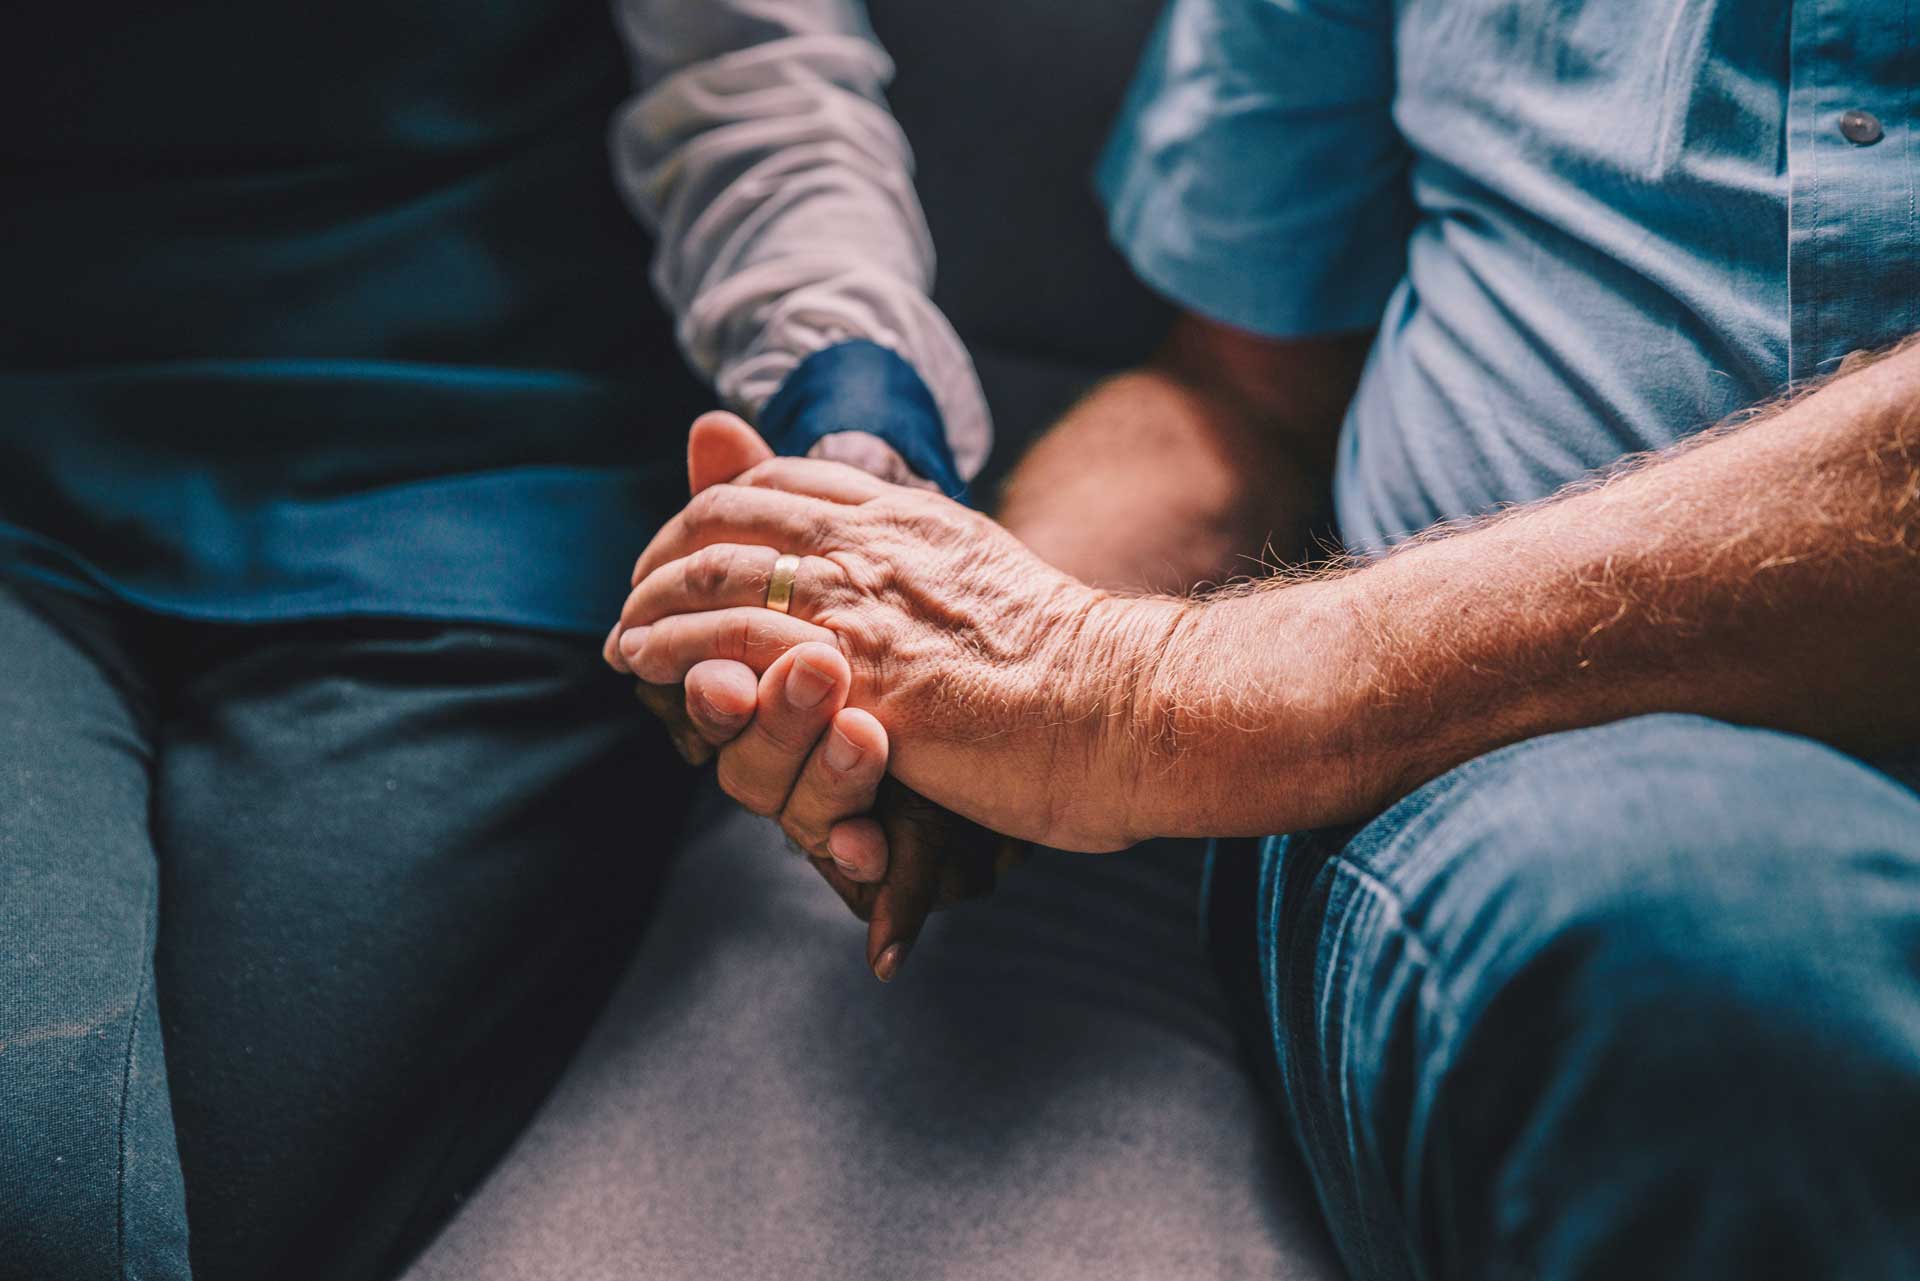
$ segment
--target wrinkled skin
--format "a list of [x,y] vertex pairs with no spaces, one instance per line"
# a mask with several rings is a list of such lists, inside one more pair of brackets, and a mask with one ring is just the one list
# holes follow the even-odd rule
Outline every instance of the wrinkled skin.
[[[1125,812],[1133,678],[1185,609],[1179,601],[1120,603],[1045,564],[997,524],[937,495],[900,489],[843,466],[810,460],[768,459],[701,493],[657,535],[635,568],[635,586],[609,644],[641,680],[669,684],[716,657],[765,671],[792,648],[812,642],[835,647],[851,667],[850,706],[876,716],[894,743],[889,772],[922,795],[986,827],[1021,838],[1084,851],[1117,848],[1133,840]],[[773,562],[783,550],[803,557],[790,616],[763,608]]]
[[[693,663],[678,680],[640,681],[635,688],[641,702],[663,721],[681,754],[693,765],[718,757],[720,785],[746,808],[777,819],[786,835],[862,921],[869,923],[867,961],[882,980],[894,978],[930,910],[991,891],[999,873],[1024,854],[1025,843],[1003,838],[936,805],[885,774],[889,746],[886,732],[869,713],[844,706],[852,675],[837,647],[802,645],[759,669],[725,657]],[[695,424],[689,447],[690,484],[696,495],[772,457],[764,442],[732,414],[709,414]],[[930,491],[883,442],[857,432],[824,437],[811,452]],[[811,704],[801,709],[784,697],[797,665],[805,671]],[[605,657],[620,670],[634,670],[616,644],[623,627],[617,625],[606,641]]]

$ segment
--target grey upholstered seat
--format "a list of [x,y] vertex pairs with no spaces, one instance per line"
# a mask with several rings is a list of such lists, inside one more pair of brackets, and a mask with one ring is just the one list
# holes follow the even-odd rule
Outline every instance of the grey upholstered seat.
[[729,1277],[856,1281],[902,1278],[1097,1278],[1101,1281],[1335,1276],[1307,1194],[1268,1107],[1242,1068],[1192,928],[1198,851],[1160,846],[1117,857],[1043,855],[1013,876],[997,898],[938,917],[899,982],[883,988],[862,967],[860,928],[766,823],[712,804],[687,847],[625,984],[540,1118],[409,1276],[411,1281],[597,1281]]

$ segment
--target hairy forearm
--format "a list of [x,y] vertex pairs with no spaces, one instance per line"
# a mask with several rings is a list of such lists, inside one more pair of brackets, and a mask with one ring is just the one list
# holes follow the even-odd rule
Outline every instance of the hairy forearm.
[[1188,319],[1147,366],[1104,382],[1080,402],[1023,458],[1006,483],[998,514],[1001,521],[1046,560],[1088,582],[1123,590],[1177,592],[1254,571],[1265,557],[1298,555],[1316,516],[1324,513],[1333,438],[1366,348],[1363,340],[1338,339],[1301,343],[1261,370],[1257,380],[1283,382],[1280,388],[1253,385],[1257,376],[1234,364],[1236,336]]
[[1275,582],[1155,616],[1149,644],[1163,658],[1142,663],[1130,731],[1140,762],[1134,825],[1141,833],[1257,833],[1361,818],[1444,770],[1509,741],[1654,711],[1693,712],[1810,735],[1861,752],[1920,738],[1920,348],[1910,347],[1774,411],[1550,500],[1464,529],[1437,532],[1359,570],[1291,583]]

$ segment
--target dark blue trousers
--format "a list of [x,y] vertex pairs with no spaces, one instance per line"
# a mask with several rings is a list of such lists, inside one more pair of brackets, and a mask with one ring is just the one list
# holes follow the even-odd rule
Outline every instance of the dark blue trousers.
[[458,1203],[544,1095],[623,966],[683,821],[686,773],[588,641],[481,627],[375,622],[253,627],[192,625],[33,588],[0,586],[0,1276],[9,1281],[358,1278],[392,1275]]

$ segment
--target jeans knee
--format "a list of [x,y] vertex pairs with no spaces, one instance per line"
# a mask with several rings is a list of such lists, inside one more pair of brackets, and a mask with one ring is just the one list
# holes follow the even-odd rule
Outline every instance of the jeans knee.
[[1697,1223],[1673,1234],[1673,1250],[1706,1249],[1700,1223],[1738,1223],[1711,1248],[1738,1251],[1746,1238],[1810,1266],[1835,1258],[1827,1241],[1845,1238],[1860,1276],[1883,1275],[1877,1260],[1910,1248],[1883,1225],[1916,1221],[1901,1134],[1920,1132],[1920,799],[1855,761],[1811,742],[1683,717],[1657,717],[1541,740],[1477,762],[1429,809],[1407,848],[1362,847],[1422,951],[1432,1001],[1446,1013],[1416,1048],[1408,1152],[1447,1151],[1447,1179],[1486,1190],[1487,1203],[1456,1232],[1482,1235],[1467,1256],[1525,1260],[1538,1275],[1562,1275],[1547,1256],[1579,1246],[1579,1233],[1648,1236],[1626,1218],[1659,1207]]
[[1371,841],[1363,831],[1346,856],[1396,895],[1399,913],[1445,968],[1446,999],[1464,1008],[1528,969],[1575,977],[1593,973],[1621,1001],[1747,1002],[1784,1012],[1831,985],[1850,986],[1884,974],[1909,975],[1920,911],[1920,797],[1852,759],[1808,740],[1685,716],[1652,716],[1535,740],[1472,762]]

